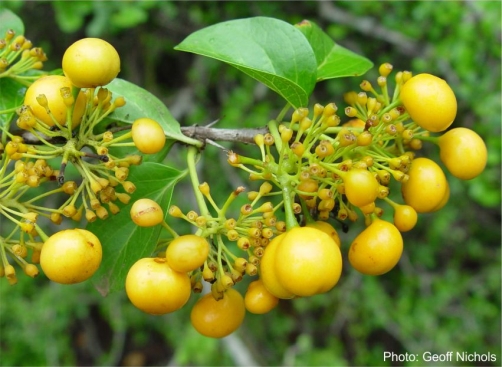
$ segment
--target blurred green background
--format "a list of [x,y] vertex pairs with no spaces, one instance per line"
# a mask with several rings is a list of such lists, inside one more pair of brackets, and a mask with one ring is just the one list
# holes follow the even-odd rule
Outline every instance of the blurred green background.
[[[88,36],[101,37],[112,43],[121,55],[122,69],[120,76],[147,89],[163,100],[182,125],[205,124],[220,118],[217,128],[259,127],[277,115],[283,105],[281,98],[226,64],[176,51],[172,48],[192,32],[220,21],[253,16],[272,16],[295,24],[305,18],[315,22],[340,44],[371,59],[377,65],[363,79],[375,80],[379,63],[390,62],[396,70],[433,73],[447,80],[457,95],[459,110],[454,126],[471,127],[483,137],[489,149],[488,167],[480,177],[464,183],[450,176],[451,199],[442,211],[422,216],[413,232],[404,234],[405,250],[398,267],[381,277],[364,277],[346,266],[339,284],[329,294],[279,303],[279,307],[265,316],[247,315],[244,325],[232,336],[218,341],[200,336],[189,325],[189,310],[196,297],[181,311],[162,317],[147,316],[134,308],[122,292],[102,298],[89,282],[69,287],[48,282],[42,275],[35,280],[19,275],[19,283],[11,288],[3,278],[0,284],[0,364],[4,366],[67,365],[285,365],[360,366],[395,365],[501,365],[501,218],[500,214],[501,118],[501,3],[468,1],[428,2],[328,2],[165,2],[135,1],[109,2],[88,1],[54,2],[1,2],[21,17],[26,26],[26,36],[50,55],[45,71],[60,67],[63,51],[77,39]],[[201,178],[209,183],[218,202],[237,186],[243,184],[251,190],[258,189],[244,175],[227,165],[224,153],[208,146],[199,165]],[[313,102],[343,104],[342,93],[357,89],[363,77],[326,81],[317,86]],[[443,354],[449,351],[495,355],[495,362],[423,362],[424,352]],[[185,211],[195,207],[187,183],[178,186],[173,200]],[[384,360],[384,352],[418,355],[416,363]],[[364,224],[356,222],[347,233],[340,233],[345,251]],[[175,148],[168,157],[168,164],[183,167],[182,155]],[[253,147],[221,143],[239,152],[255,155]],[[438,148],[426,144],[423,154],[438,159]]]

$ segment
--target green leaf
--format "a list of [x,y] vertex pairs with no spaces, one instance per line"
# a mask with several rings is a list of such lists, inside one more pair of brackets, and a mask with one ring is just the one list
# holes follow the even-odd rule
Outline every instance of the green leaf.
[[337,44],[320,28],[315,23],[305,20],[295,26],[301,31],[307,39],[313,49],[317,62],[317,81],[341,77],[354,76],[358,76],[362,75],[374,65],[370,60],[347,49]]
[[[24,95],[26,88],[10,78],[0,78],[0,112],[16,108],[22,104],[24,99]],[[11,121],[16,111],[11,111],[7,113],[0,114],[0,127],[3,127]]]
[[183,40],[175,49],[202,55],[222,61],[231,65],[264,84],[279,94],[295,108],[307,106],[309,97],[313,90],[316,82],[316,71],[317,63],[311,47],[303,35],[292,25],[277,19],[265,17],[256,17],[223,22],[200,30],[193,33]]
[[137,187],[136,192],[131,195],[131,200],[128,205],[121,207],[120,212],[104,220],[98,220],[87,225],[87,230],[92,231],[101,241],[103,248],[103,259],[99,269],[92,279],[97,290],[104,296],[111,292],[123,289],[128,270],[138,259],[150,256],[155,248],[162,228],[159,224],[153,227],[140,227],[133,223],[130,217],[130,209],[135,200],[142,198],[149,198],[157,202],[165,211],[165,215],[170,204],[174,187],[180,179],[184,177],[186,173],[165,165],[151,162],[145,162],[139,166],[131,168],[128,180],[132,181]]
[[116,77],[113,81],[105,86],[116,96],[123,96],[126,101],[126,105],[116,109],[110,117],[114,120],[132,124],[136,119],[146,117],[156,120],[163,128],[168,139],[172,139],[192,145],[199,146],[203,144],[199,141],[185,136],[181,131],[180,124],[174,118],[164,103],[151,93],[144,89],[132,83]]
[[14,13],[8,9],[4,9],[0,8],[0,38],[4,38],[6,31],[10,29],[14,30],[16,35],[24,35],[24,30],[25,32],[23,21]]

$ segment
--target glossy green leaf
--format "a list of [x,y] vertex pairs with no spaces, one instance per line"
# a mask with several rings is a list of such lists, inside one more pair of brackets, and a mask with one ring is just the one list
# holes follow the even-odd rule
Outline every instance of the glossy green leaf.
[[114,97],[123,96],[126,101],[125,106],[116,109],[110,117],[114,120],[130,124],[139,118],[147,117],[157,121],[163,128],[167,138],[172,139],[192,145],[200,146],[201,142],[186,136],[181,132],[180,125],[174,118],[164,103],[148,91],[132,83],[119,78],[116,78],[106,86],[114,95]]
[[[12,109],[22,105],[24,99],[24,95],[26,88],[12,79],[10,78],[0,78],[0,128],[4,126],[11,121],[15,113]],[[1,113],[3,111],[10,111],[6,113]]]
[[279,94],[296,108],[307,106],[309,97],[314,88],[316,81],[316,59],[309,43],[298,29],[288,23],[277,19],[265,17],[256,17],[229,21],[216,24],[192,33],[174,48],[177,50],[190,52],[220,60],[233,66],[255,79],[261,82]]
[[87,225],[87,229],[93,232],[101,241],[103,248],[103,261],[98,271],[92,278],[96,289],[104,296],[110,292],[123,289],[128,270],[138,259],[150,256],[155,248],[162,228],[159,224],[153,227],[140,227],[133,223],[130,217],[130,209],[135,200],[142,198],[149,198],[157,202],[165,211],[165,215],[170,204],[174,187],[187,173],[161,164],[150,162],[145,162],[139,166],[131,168],[128,180],[132,181],[137,187],[136,192],[131,196],[131,200],[128,205],[122,206],[120,212],[105,220],[98,220]]
[[6,31],[10,29],[14,30],[16,35],[24,35],[24,30],[25,32],[23,21],[14,13],[8,9],[4,9],[0,8],[0,38],[4,38]]
[[295,25],[305,36],[313,49],[317,62],[317,81],[341,77],[354,76],[358,76],[362,75],[374,65],[370,60],[347,49],[337,44],[320,28],[315,23],[305,20]]

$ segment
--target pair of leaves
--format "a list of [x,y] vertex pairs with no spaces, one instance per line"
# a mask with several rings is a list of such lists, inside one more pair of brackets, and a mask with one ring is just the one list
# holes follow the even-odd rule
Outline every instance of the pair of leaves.
[[209,57],[228,63],[267,86],[279,94],[295,108],[307,106],[309,98],[317,82],[333,78],[362,75],[374,65],[371,61],[337,44],[315,24],[309,21],[303,21],[295,26],[275,18],[261,17],[254,17],[223,22],[200,30],[191,34],[175,47],[176,50],[190,52]]
[[[303,21],[295,26],[275,18],[255,17],[224,22],[208,27],[193,33],[174,49],[195,53],[217,59],[233,66],[266,85],[279,94],[295,108],[307,106],[309,98],[317,82],[333,78],[362,75],[374,65],[371,61],[337,44],[313,22]],[[117,78],[106,87],[113,92],[126,98],[127,104],[112,115],[114,119],[130,124],[137,118],[147,116],[157,120],[163,127],[167,137],[196,146],[200,143],[183,135],[180,130],[179,125],[162,102],[145,90],[129,82]]]

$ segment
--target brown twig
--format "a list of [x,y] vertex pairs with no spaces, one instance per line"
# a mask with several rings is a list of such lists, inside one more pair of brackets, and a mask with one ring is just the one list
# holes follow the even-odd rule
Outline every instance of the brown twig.
[[254,128],[229,129],[201,126],[190,126],[188,127],[181,127],[182,133],[187,136],[204,142],[207,140],[217,141],[236,142],[248,144],[254,144],[254,136],[258,134],[264,134],[268,132],[268,127]]
[[[182,133],[187,136],[204,142],[208,140],[213,141],[237,142],[247,144],[254,144],[254,136],[258,134],[264,134],[268,132],[268,127],[252,128],[229,129],[223,128],[216,128],[208,126],[195,126],[181,127]],[[21,135],[25,140],[31,144],[41,143],[31,134],[25,131],[14,131],[13,135]],[[50,142],[54,142],[54,139],[46,139]]]

